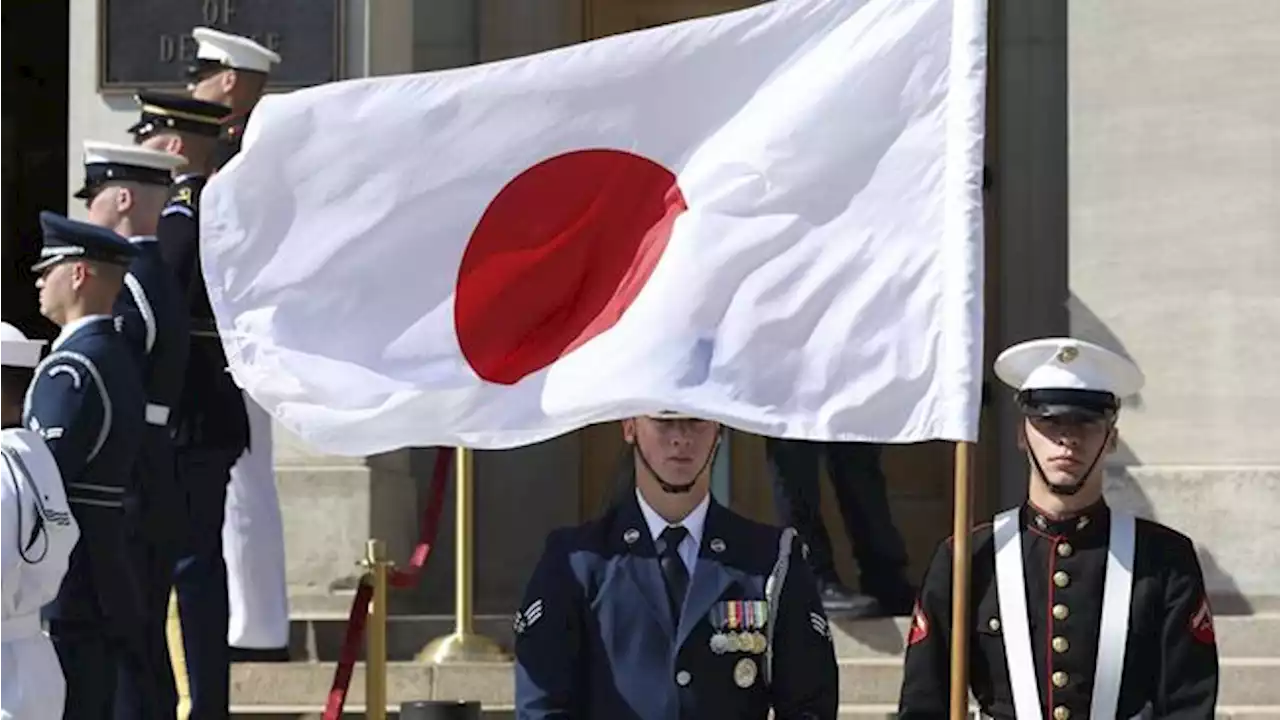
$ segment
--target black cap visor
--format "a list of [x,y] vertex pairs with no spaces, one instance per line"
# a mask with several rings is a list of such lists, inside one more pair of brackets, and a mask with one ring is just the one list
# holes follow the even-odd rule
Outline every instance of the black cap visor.
[[1018,395],[1018,404],[1024,415],[1030,417],[1058,419],[1064,421],[1085,423],[1111,417],[1118,411],[1120,405],[1119,400],[1114,394],[1102,391],[1071,389],[1038,389],[1021,391]]

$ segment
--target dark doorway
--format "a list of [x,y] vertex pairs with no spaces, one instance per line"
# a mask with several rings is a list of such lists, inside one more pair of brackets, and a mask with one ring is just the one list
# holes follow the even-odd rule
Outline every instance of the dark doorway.
[[0,168],[3,178],[3,250],[3,319],[15,325],[29,335],[52,339],[57,328],[40,316],[33,275],[29,270],[39,253],[39,212],[45,209],[63,213],[67,210],[67,149],[69,0],[42,0],[38,2],[10,2],[0,10],[3,34],[3,157]]

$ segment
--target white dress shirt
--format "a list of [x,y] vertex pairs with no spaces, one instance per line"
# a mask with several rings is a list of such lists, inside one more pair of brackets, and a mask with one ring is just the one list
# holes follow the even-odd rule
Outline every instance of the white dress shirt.
[[709,492],[701,501],[684,519],[677,523],[670,523],[656,512],[646,501],[638,488],[636,493],[640,508],[655,542],[668,527],[683,526],[688,533],[676,549],[689,572],[690,579],[693,576],[704,530],[705,521],[710,501]]
[[97,314],[84,316],[65,325],[53,342],[50,347],[51,352],[55,350],[76,332],[81,328],[93,322],[104,319],[111,319],[111,315]]

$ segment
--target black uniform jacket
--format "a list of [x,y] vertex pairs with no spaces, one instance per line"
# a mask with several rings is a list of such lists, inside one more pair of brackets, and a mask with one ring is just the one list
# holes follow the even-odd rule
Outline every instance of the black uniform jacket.
[[157,230],[161,254],[176,278],[189,318],[190,341],[182,400],[177,409],[176,438],[179,447],[199,447],[226,450],[237,456],[249,446],[249,427],[242,392],[226,369],[227,363],[222,344],[217,333],[199,260],[199,196],[208,179],[197,175],[185,175],[175,181],[169,201],[162,211]]
[[[626,720],[766,718],[771,707],[779,720],[802,718],[834,720],[838,704],[837,669],[832,639],[813,579],[801,555],[800,542],[791,540],[775,615],[771,647],[762,647],[769,628],[761,628],[756,645],[725,647],[724,619],[752,610],[760,618],[768,580],[781,553],[783,531],[742,518],[712,500],[708,510],[696,568],[691,576],[678,627],[673,622],[654,542],[633,492],[597,521],[552,533],[528,586],[522,610],[516,615],[516,716],[522,720],[561,718]],[[773,682],[765,681],[765,664],[772,655]]]
[[138,461],[135,465],[136,488],[140,496],[131,502],[145,536],[161,542],[173,537],[181,516],[174,474],[173,435],[177,421],[176,409],[182,395],[190,342],[187,310],[173,274],[163,260],[157,239],[151,237],[130,239],[140,251],[130,267],[114,309],[118,330],[131,346],[147,397],[146,428]]
[[[1218,658],[1212,620],[1201,569],[1191,539],[1156,522],[1137,519],[1132,592],[1124,667],[1117,709],[1119,719],[1130,718],[1146,709],[1149,717],[1204,720],[1213,717],[1218,687]],[[1090,715],[1111,515],[1104,502],[1075,518],[1054,522],[1028,504],[1021,508],[1023,559],[1033,657],[1045,718],[1082,720]],[[908,638],[899,716],[903,720],[948,718],[951,617],[952,546],[950,538],[938,547],[925,577]],[[1004,649],[996,576],[992,525],[975,527],[972,537],[971,615],[965,621],[969,634],[969,675],[972,692],[984,712],[1000,720],[1016,717]]]

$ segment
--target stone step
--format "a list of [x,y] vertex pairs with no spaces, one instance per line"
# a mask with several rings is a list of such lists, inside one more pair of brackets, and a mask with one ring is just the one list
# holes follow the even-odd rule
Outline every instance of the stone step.
[[[833,617],[831,625],[838,657],[851,659],[866,658],[899,658],[904,648],[904,639],[909,622],[907,618],[848,620]],[[1224,657],[1261,657],[1280,656],[1280,612],[1254,615],[1222,616],[1215,618],[1220,654]],[[291,628],[291,654],[295,659],[313,661],[337,661],[345,632],[346,614],[327,613],[295,614]],[[392,661],[409,661],[434,638],[451,633],[454,625],[453,617],[440,615],[391,616],[388,623],[388,658]],[[510,653],[513,635],[511,616],[479,615],[474,618],[475,631],[493,639]]]
[[[321,715],[306,708],[279,706],[247,709],[232,707],[232,715],[239,720],[320,720]],[[1280,706],[1245,707],[1241,706],[1220,706],[1215,713],[1214,720],[1280,720]],[[841,705],[838,716],[838,720],[895,720],[896,705]],[[515,720],[512,707],[486,707],[482,711],[482,720]],[[353,720],[364,717],[364,705],[347,707],[342,720]],[[399,718],[398,706],[388,707],[388,718]]]
[[[388,701],[395,704],[411,700],[476,700],[487,706],[508,707],[513,703],[514,679],[511,663],[478,664],[435,667],[418,663],[394,662],[388,665]],[[232,667],[232,701],[238,707],[283,706],[319,709],[327,696],[335,667],[334,663],[296,663],[240,663]],[[1280,706],[1280,658],[1223,658],[1219,698],[1225,706]],[[841,702],[853,705],[886,705],[896,703],[901,680],[901,662],[896,658],[843,658],[839,661]],[[360,663],[355,667],[348,699],[354,705],[362,704],[364,695],[364,666]]]

